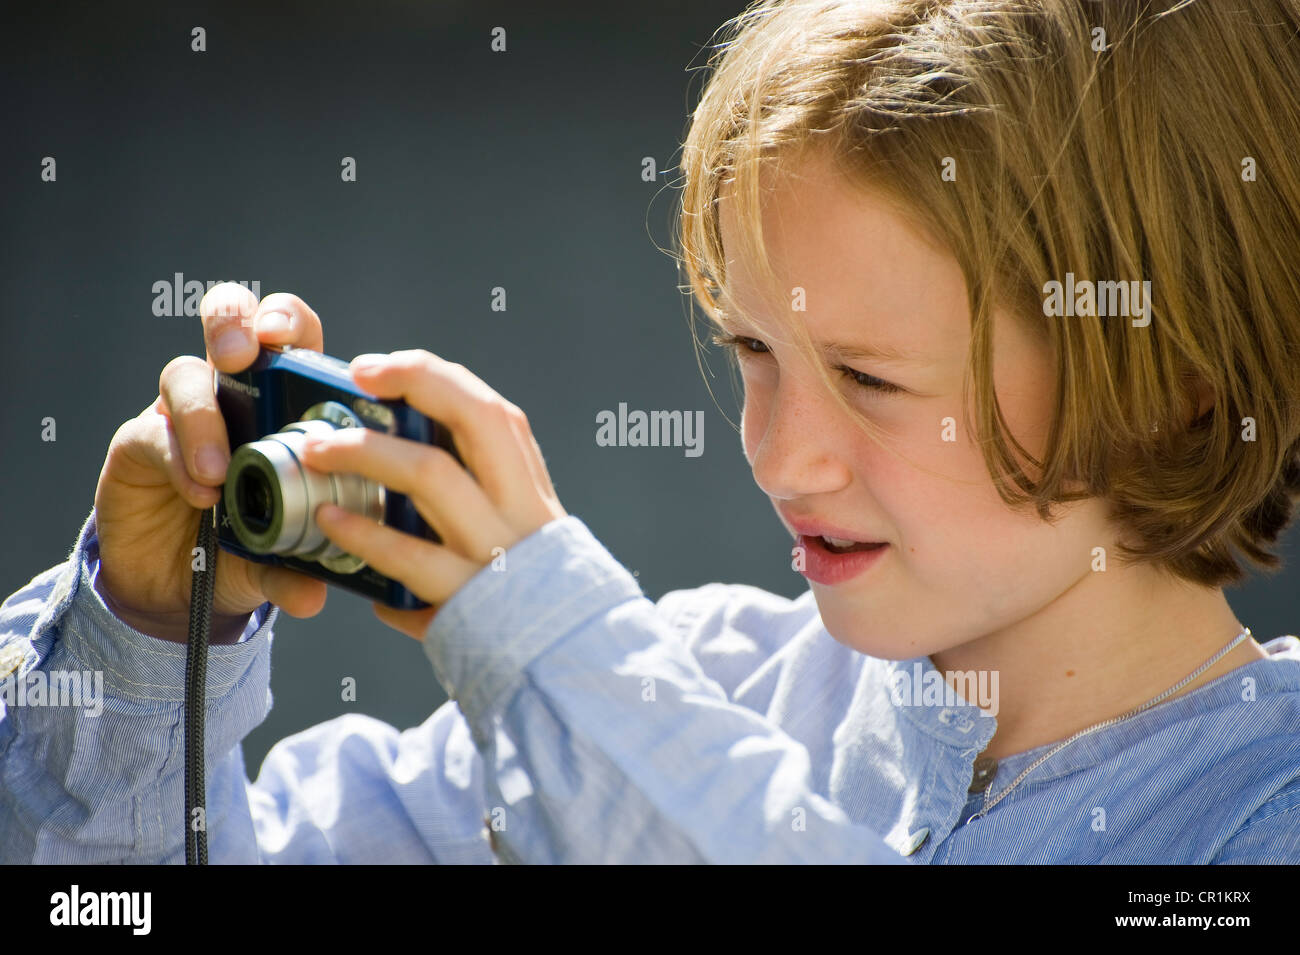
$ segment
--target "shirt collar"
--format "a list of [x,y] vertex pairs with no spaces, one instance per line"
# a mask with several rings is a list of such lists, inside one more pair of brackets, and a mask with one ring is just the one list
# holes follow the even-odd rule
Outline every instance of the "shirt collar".
[[[948,683],[926,654],[904,661],[886,661],[885,688],[890,704],[899,715],[922,732],[940,742],[966,750],[974,746],[977,752],[985,748],[996,732],[996,717],[997,677],[995,673],[972,671],[953,676],[955,685],[961,688],[961,693]],[[978,706],[977,701],[994,704],[987,710]],[[971,700],[964,698],[963,692],[972,696]]]

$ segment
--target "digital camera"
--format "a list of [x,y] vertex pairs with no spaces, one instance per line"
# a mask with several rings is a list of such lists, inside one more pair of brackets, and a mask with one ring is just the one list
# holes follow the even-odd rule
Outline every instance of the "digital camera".
[[361,426],[447,450],[460,463],[449,429],[398,399],[380,399],[358,388],[350,375],[348,362],[305,348],[262,346],[254,364],[238,374],[217,373],[217,400],[226,425],[232,454],[221,498],[216,507],[219,547],[250,561],[286,567],[399,609],[419,609],[429,606],[400,583],[379,573],[359,558],[338,548],[317,526],[313,516],[319,503],[329,502],[403,532],[438,543],[442,540],[424,521],[409,498],[360,475],[311,470],[302,463],[300,453],[307,435]]

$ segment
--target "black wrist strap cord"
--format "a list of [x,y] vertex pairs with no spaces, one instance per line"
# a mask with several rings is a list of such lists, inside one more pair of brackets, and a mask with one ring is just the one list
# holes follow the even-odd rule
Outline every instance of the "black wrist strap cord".
[[206,673],[210,624],[214,594],[218,549],[215,545],[216,527],[216,506],[201,513],[197,541],[200,570],[193,571],[186,663],[186,680],[184,706],[186,865],[208,865],[206,829],[206,801],[204,759],[204,717],[206,701]]

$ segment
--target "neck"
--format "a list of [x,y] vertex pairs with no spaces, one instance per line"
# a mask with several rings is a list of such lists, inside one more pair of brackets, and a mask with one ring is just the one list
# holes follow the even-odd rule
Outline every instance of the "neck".
[[[1197,587],[1143,565],[1087,575],[1045,608],[1011,626],[930,656],[938,671],[998,670],[999,679],[997,730],[984,754],[1000,758],[1063,739],[1094,724],[1130,711],[1180,682],[1230,642],[1243,629],[1220,589]],[[1254,640],[1247,638],[1214,665],[1167,700],[1185,694],[1242,665],[1268,656]]]

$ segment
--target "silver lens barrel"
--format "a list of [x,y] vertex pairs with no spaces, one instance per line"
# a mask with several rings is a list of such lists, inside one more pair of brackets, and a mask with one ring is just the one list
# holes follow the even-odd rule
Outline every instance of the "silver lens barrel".
[[232,455],[223,492],[224,509],[236,538],[250,551],[316,561],[336,572],[353,573],[365,566],[364,561],[338,548],[317,526],[313,516],[319,504],[328,502],[382,523],[386,496],[383,486],[360,475],[317,471],[307,467],[301,460],[302,444],[309,434],[330,434],[339,428],[329,420],[302,420],[286,426],[277,433],[238,447]]

